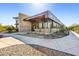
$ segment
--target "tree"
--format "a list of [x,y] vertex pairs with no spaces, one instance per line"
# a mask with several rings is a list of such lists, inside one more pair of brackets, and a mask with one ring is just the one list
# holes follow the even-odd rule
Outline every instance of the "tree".
[[12,26],[7,26],[6,28],[9,33],[17,31],[16,30],[16,28],[15,27],[11,25]]

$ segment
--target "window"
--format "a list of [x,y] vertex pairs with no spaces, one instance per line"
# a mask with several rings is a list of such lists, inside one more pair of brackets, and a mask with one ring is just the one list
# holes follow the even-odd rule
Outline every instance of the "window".
[[58,22],[56,25],[57,29],[58,27]]
[[36,26],[37,30],[39,28],[39,24],[37,22]]
[[51,28],[53,28],[53,21],[51,21]]
[[43,25],[44,28],[47,28],[48,27],[47,22],[44,22]]
[[48,23],[48,28],[52,28],[51,27],[52,22],[50,20]]
[[39,28],[42,28],[42,22],[39,23]]
[[58,26],[56,24],[58,23],[54,22],[53,23],[53,27],[54,27]]

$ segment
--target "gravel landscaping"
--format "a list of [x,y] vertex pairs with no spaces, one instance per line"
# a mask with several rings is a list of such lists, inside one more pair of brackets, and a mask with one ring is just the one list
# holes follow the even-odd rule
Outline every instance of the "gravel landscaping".
[[41,52],[40,51],[35,49],[32,47],[28,45],[22,44],[17,44],[19,45],[15,45],[8,47],[0,49],[0,56],[46,56],[46,54]]
[[18,44],[16,45],[11,46],[4,48],[0,49],[0,56],[72,56],[74,55],[70,54],[59,51],[52,49],[51,49],[44,47],[36,45],[30,45],[22,44]]

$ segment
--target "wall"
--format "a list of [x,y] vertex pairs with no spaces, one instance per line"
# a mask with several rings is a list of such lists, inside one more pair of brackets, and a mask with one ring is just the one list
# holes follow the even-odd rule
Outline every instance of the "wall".
[[19,16],[17,17],[19,17],[18,22],[18,28],[19,32],[26,32],[31,31],[31,22],[27,21],[23,21],[23,19],[27,18],[28,16],[24,14],[20,13],[19,12]]

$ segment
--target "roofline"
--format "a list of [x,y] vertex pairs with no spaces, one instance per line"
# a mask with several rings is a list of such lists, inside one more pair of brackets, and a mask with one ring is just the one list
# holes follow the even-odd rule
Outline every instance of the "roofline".
[[[42,12],[33,16],[31,16],[27,19],[30,19],[38,16],[45,13],[50,13],[59,21],[58,24],[59,22],[63,25],[64,25],[53,13],[48,10],[43,12]],[[56,22],[57,22],[57,21],[56,20]]]

